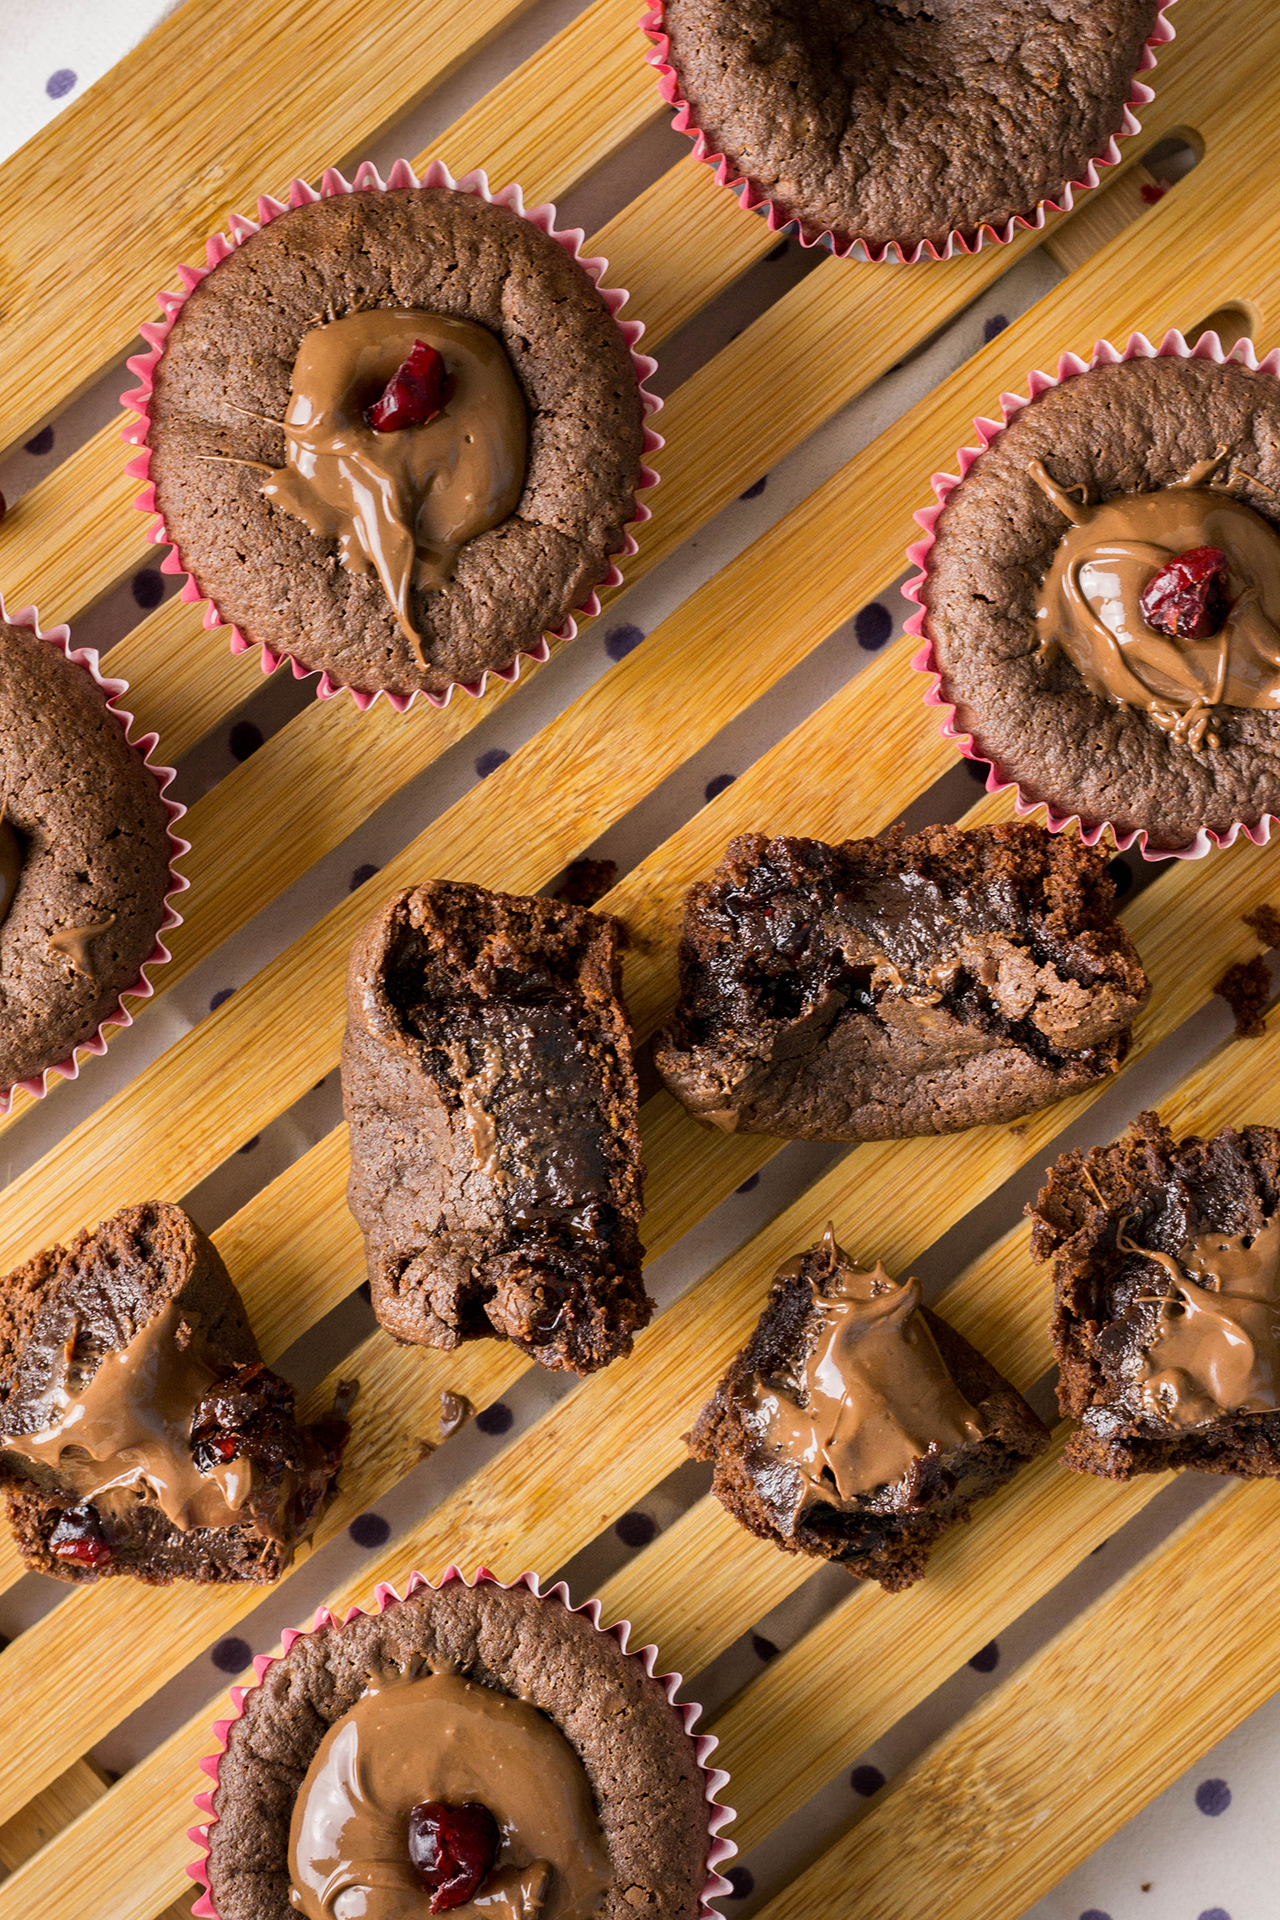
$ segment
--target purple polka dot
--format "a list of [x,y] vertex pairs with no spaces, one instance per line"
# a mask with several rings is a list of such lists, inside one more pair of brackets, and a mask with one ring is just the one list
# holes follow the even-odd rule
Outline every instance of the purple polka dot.
[[726,773],[716,776],[705,785],[704,792],[705,800],[710,803],[721,793],[727,790],[734,782],[736,776]]
[[760,1180],[760,1175],[757,1171],[750,1176],[735,1189],[736,1194],[745,1195],[755,1190]]
[[130,583],[132,596],[137,606],[144,610],[151,610],[158,606],[164,597],[164,584],[163,577],[157,569],[146,568],[134,574]]
[[1225,1780],[1213,1778],[1201,1782],[1195,1790],[1195,1803],[1200,1812],[1210,1817],[1217,1817],[1229,1808],[1232,1798],[1231,1790]]
[[881,1770],[871,1764],[863,1764],[854,1768],[850,1775],[850,1785],[856,1793],[863,1797],[870,1797],[879,1791],[885,1784],[885,1777]]
[[54,445],[54,429],[52,425],[47,425],[36,433],[29,441],[24,444],[24,451],[35,456],[43,456],[50,452]]
[[981,1648],[968,1662],[969,1667],[980,1673],[988,1673],[994,1671],[998,1664],[1000,1656],[998,1643],[993,1641]]
[[348,1534],[354,1543],[367,1550],[375,1549],[385,1544],[390,1537],[391,1530],[389,1522],[375,1512],[366,1512],[356,1517],[348,1526]]
[[349,885],[349,891],[355,891],[378,873],[380,867],[374,863],[361,863],[351,874]]
[[209,1003],[210,1012],[215,1011],[222,1005],[231,998],[236,990],[232,986],[217,991],[212,997]]
[[482,1410],[476,1417],[475,1424],[480,1431],[489,1435],[500,1435],[510,1430],[514,1423],[514,1416],[511,1410],[506,1404],[499,1401]]
[[772,262],[781,258],[787,253],[789,241],[785,238],[769,251],[765,257],[767,261]]
[[1079,1920],[1111,1920],[1111,1916],[1101,1910],[1095,1908],[1091,1908],[1086,1910],[1079,1916]]
[[1108,862],[1108,871],[1115,885],[1117,897],[1123,896],[1131,887],[1133,882],[1132,871],[1122,856],[1117,855]]
[[767,474],[759,479],[740,494],[739,499],[745,501],[757,498],[765,491],[768,481]]
[[657,1532],[656,1523],[650,1516],[639,1510],[632,1510],[623,1514],[615,1524],[615,1533],[626,1546],[636,1548],[645,1546],[653,1540]]
[[987,317],[983,325],[983,337],[984,343],[990,342],[1009,325],[1007,317],[1001,313]]
[[511,757],[507,750],[495,747],[483,751],[475,760],[475,770],[479,778],[483,779],[488,777]]
[[219,1671],[230,1674],[239,1673],[246,1667],[252,1656],[250,1644],[242,1638],[232,1636],[218,1641],[212,1649],[210,1655],[212,1662]]
[[752,1633],[751,1642],[753,1650],[760,1661],[767,1664],[777,1658],[779,1654],[779,1649],[776,1644],[766,1637],[758,1633]]
[[243,762],[263,745],[263,735],[261,730],[254,722],[242,720],[235,723],[230,730],[228,737],[228,744],[233,757],[239,762]]
[[237,1151],[241,1154],[247,1154],[255,1150],[260,1143],[261,1135],[257,1134],[244,1143]]
[[72,69],[62,68],[55,71],[46,81],[45,90],[48,97],[55,100],[62,98],[76,86],[77,76]]
[[859,645],[867,651],[876,651],[885,645],[892,635],[893,619],[887,607],[877,601],[861,609],[855,617],[855,636]]
[[624,624],[607,631],[604,641],[605,649],[610,659],[616,662],[621,660],[638,646],[645,637],[643,631],[635,624]]
[[749,1869],[739,1864],[726,1869],[725,1877],[730,1883],[730,1897],[736,1899],[746,1899],[754,1890],[754,1878]]
[[1231,1920],[1230,1914],[1220,1906],[1202,1911],[1197,1920]]

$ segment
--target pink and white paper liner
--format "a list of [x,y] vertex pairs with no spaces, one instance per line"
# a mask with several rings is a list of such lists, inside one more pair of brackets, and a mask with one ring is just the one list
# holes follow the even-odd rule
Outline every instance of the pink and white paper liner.
[[[720,1832],[734,1817],[734,1812],[717,1798],[730,1779],[727,1771],[707,1765],[718,1743],[714,1736],[693,1733],[703,1709],[695,1703],[675,1701],[683,1677],[677,1673],[654,1676],[658,1650],[652,1643],[629,1653],[629,1658],[639,1661],[646,1675],[657,1680],[694,1743],[696,1761],[703,1776],[708,1813],[709,1845],[706,1876],[700,1895],[699,1920],[722,1920],[712,1901],[732,1892],[731,1883],[717,1870],[738,1851],[736,1845]],[[203,1888],[191,1911],[202,1920],[221,1920],[212,1898],[208,1875],[209,1830],[218,1818],[212,1806],[230,1728],[243,1714],[245,1697],[253,1688],[231,1688],[233,1715],[214,1724],[212,1731],[219,1751],[200,1760],[199,1767],[213,1782],[211,1789],[195,1795],[195,1806],[207,1818],[187,1835],[201,1849],[200,1856],[186,1871]],[[406,1600],[426,1587],[439,1591],[456,1581],[474,1587],[486,1582],[505,1589],[523,1586],[541,1601],[558,1601],[572,1612],[585,1614],[596,1629],[614,1637],[625,1654],[631,1623],[624,1619],[603,1630],[600,1626],[601,1603],[595,1598],[573,1608],[566,1583],[559,1581],[544,1592],[535,1573],[529,1571],[506,1583],[481,1566],[471,1581],[452,1563],[434,1583],[416,1570],[410,1574],[403,1596]],[[340,1623],[327,1607],[316,1611],[310,1629],[288,1630],[282,1635],[282,1656],[260,1655],[254,1659],[254,1686],[260,1685],[266,1673],[306,1633],[332,1628],[366,1615],[370,1610],[353,1605]],[[378,1614],[401,1602],[401,1595],[389,1584],[379,1583],[374,1594]]]
[[157,932],[154,948],[142,964],[136,982],[123,990],[115,1008],[103,1019],[92,1038],[79,1044],[71,1056],[12,1086],[0,1089],[0,1117],[8,1114],[18,1088],[37,1098],[43,1098],[54,1076],[73,1081],[79,1076],[81,1055],[103,1055],[107,1049],[107,1027],[126,1028],[132,1025],[132,1015],[124,1004],[124,995],[145,1000],[155,992],[145,969],[167,963],[172,956],[162,936],[182,924],[182,918],[171,902],[191,884],[177,869],[176,862],[190,851],[190,844],[173,831],[187,808],[165,796],[175,776],[175,769],[155,764],[151,758],[160,738],[155,732],[129,740],[134,716],[119,704],[129,691],[127,681],[102,674],[97,649],[72,647],[70,630],[65,624],[45,631],[40,628],[37,609],[33,604],[8,613],[0,592],[0,623],[27,629],[87,672],[106,697],[107,708],[119,723],[132,748],[156,782],[169,818],[170,884],[165,896],[165,913]]
[[[645,59],[657,70],[660,94],[675,110],[673,128],[692,139],[694,157],[712,166],[719,184],[735,190],[741,187],[740,204],[746,212],[764,208],[768,229],[777,233],[793,226],[802,247],[827,246],[838,258],[853,256],[873,264],[888,261],[909,264],[976,253],[985,243],[1008,244],[1022,231],[1043,229],[1048,213],[1072,210],[1076,195],[1099,185],[1099,168],[1116,164],[1121,157],[1118,142],[1142,129],[1135,110],[1151,104],[1154,90],[1135,75],[1120,126],[1102,154],[1089,161],[1082,178],[1065,184],[1058,199],[1044,198],[1030,216],[1015,215],[1000,229],[984,223],[974,235],[952,230],[941,249],[932,240],[923,240],[910,247],[893,240],[880,244],[807,226],[798,216],[778,206],[740,171],[724,153],[713,150],[696,123],[693,106],[683,98],[677,73],[669,60],[669,37],[662,31],[665,15],[664,0],[653,0],[640,21],[641,29],[654,44]],[[1165,0],[1152,31],[1144,45],[1137,75],[1152,70],[1158,62],[1156,49],[1176,38],[1165,16],[1175,0]]]
[[[395,161],[385,180],[371,162],[361,163],[350,182],[335,168],[325,169],[318,189],[295,177],[283,202],[265,194],[257,200],[258,221],[231,214],[227,228],[208,237],[205,266],[176,268],[181,290],[156,295],[164,319],[139,327],[150,350],[126,362],[141,384],[122,394],[122,405],[139,416],[121,429],[121,438],[142,450],[126,465],[127,474],[145,483],[134,503],[141,512],[156,513],[155,488],[150,481],[149,404],[156,370],[177,315],[197,284],[262,228],[292,209],[344,194],[442,186],[509,209],[558,243],[587,273],[626,341],[636,374],[645,420],[643,454],[657,453],[665,442],[647,423],[664,403],[646,387],[658,363],[637,349],[645,329],[642,322],[618,319],[630,293],[602,285],[607,259],[582,256],[583,229],[557,229],[555,207],[550,201],[526,210],[520,185],[513,183],[493,192],[484,171],[477,168],[456,181],[442,162],[432,161],[420,179],[405,159]],[[556,629],[519,653],[505,667],[487,669],[473,682],[454,682],[442,693],[424,692],[424,697],[437,708],[446,706],[456,688],[479,699],[490,679],[517,682],[523,660],[541,664],[550,657],[549,640],[571,641],[579,631],[576,615],[591,619],[600,613],[599,590],[620,586],[623,575],[615,559],[608,574]],[[410,708],[420,693],[371,692],[346,686],[288,652],[259,643],[262,672],[269,675],[287,658],[297,679],[317,676],[316,697],[326,699],[346,691],[362,711],[384,696],[397,713]],[[226,625],[215,603],[185,566],[160,517],[150,529],[148,539],[169,549],[159,571],[187,576],[179,597],[188,602],[208,601],[203,624],[208,631]],[[632,529],[651,518],[651,508],[638,498],[619,553],[623,559],[639,551]],[[228,630],[232,654],[247,652],[254,646],[233,624]],[[646,464],[642,465],[638,493],[657,486],[659,475]]]
[[977,418],[974,423],[981,445],[964,447],[957,452],[958,475],[935,473],[930,479],[938,504],[913,515],[926,536],[908,548],[907,559],[920,570],[901,589],[920,609],[907,621],[905,630],[925,642],[910,664],[929,679],[924,703],[945,710],[939,733],[956,744],[963,757],[988,765],[987,792],[1013,791],[1015,810],[1021,817],[1043,810],[1048,831],[1056,833],[1074,825],[1087,845],[1093,846],[1109,830],[1121,852],[1138,843],[1143,859],[1200,858],[1214,846],[1231,846],[1242,832],[1257,845],[1268,844],[1273,816],[1267,813],[1256,823],[1235,822],[1225,834],[1203,827],[1185,848],[1149,849],[1146,829],[1119,830],[1110,821],[1085,821],[1077,814],[1059,814],[1047,800],[1026,798],[1017,784],[955,724],[955,708],[947,698],[928,623],[924,592],[938,522],[950,497],[979,458],[1016,414],[1045,392],[1093,368],[1139,358],[1170,357],[1208,359],[1220,365],[1232,363],[1262,374],[1280,376],[1280,348],[1259,360],[1250,339],[1240,339],[1226,355],[1215,332],[1206,332],[1190,347],[1181,332],[1170,330],[1156,348],[1140,333],[1133,334],[1122,352],[1103,339],[1096,344],[1088,362],[1071,352],[1061,356],[1055,376],[1034,369],[1028,376],[1028,395],[1000,394],[1001,419]]

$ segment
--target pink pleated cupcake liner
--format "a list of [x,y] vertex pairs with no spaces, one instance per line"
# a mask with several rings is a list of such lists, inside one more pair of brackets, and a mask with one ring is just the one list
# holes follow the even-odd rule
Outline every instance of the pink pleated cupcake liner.
[[[693,1733],[703,1709],[694,1703],[675,1700],[683,1678],[677,1673],[655,1676],[658,1648],[651,1644],[631,1651],[628,1657],[639,1662],[646,1675],[657,1680],[695,1747],[696,1760],[703,1777],[708,1813],[709,1844],[706,1876],[700,1895],[699,1920],[723,1920],[711,1902],[732,1892],[732,1885],[718,1870],[738,1849],[721,1831],[734,1817],[734,1811],[717,1798],[730,1780],[727,1771],[707,1764],[718,1743],[714,1736]],[[282,1655],[258,1655],[253,1663],[255,1677],[251,1687],[230,1689],[233,1715],[214,1724],[212,1731],[218,1750],[198,1763],[213,1784],[210,1790],[195,1795],[195,1806],[206,1819],[187,1834],[200,1850],[200,1856],[186,1871],[203,1889],[191,1912],[203,1920],[220,1920],[208,1880],[209,1830],[218,1818],[212,1803],[217,1790],[221,1758],[227,1747],[229,1729],[243,1714],[245,1697],[306,1632],[324,1631],[365,1616],[370,1610],[353,1605],[340,1622],[328,1608],[317,1609],[310,1629],[287,1630],[282,1636]],[[557,1601],[571,1612],[585,1614],[597,1630],[613,1636],[626,1654],[631,1622],[622,1619],[606,1629],[600,1626],[601,1602],[593,1598],[574,1608],[566,1584],[560,1580],[544,1592],[536,1574],[529,1571],[506,1583],[481,1566],[471,1581],[452,1563],[434,1583],[415,1569],[408,1578],[404,1600],[427,1587],[438,1591],[457,1581],[472,1588],[486,1582],[507,1590],[522,1586],[543,1602]],[[394,1587],[381,1582],[375,1589],[374,1598],[379,1615],[402,1601]]]
[[740,205],[747,211],[764,210],[769,231],[779,233],[793,228],[802,247],[824,246],[840,258],[852,256],[865,262],[911,264],[977,253],[984,244],[1007,244],[1023,231],[1042,229],[1050,213],[1071,211],[1076,196],[1099,185],[1099,168],[1114,166],[1120,159],[1119,141],[1139,132],[1142,126],[1135,109],[1146,107],[1154,99],[1154,90],[1138,77],[1157,66],[1157,49],[1176,38],[1165,14],[1175,0],[1165,0],[1142,54],[1119,127],[1103,153],[1090,160],[1081,178],[1065,184],[1058,199],[1044,198],[1031,216],[1014,215],[1001,229],[984,223],[974,235],[952,230],[941,248],[928,239],[911,246],[892,240],[880,244],[810,226],[771,200],[724,153],[713,150],[696,121],[694,109],[681,93],[679,78],[669,59],[670,39],[664,32],[665,0],[652,0],[639,25],[653,44],[645,59],[657,70],[660,94],[675,110],[673,128],[692,139],[694,157],[713,167],[718,184],[740,192]]
[[[295,177],[283,202],[265,194],[257,200],[258,221],[232,214],[227,232],[217,231],[207,239],[205,266],[176,268],[181,291],[161,291],[156,297],[164,318],[139,328],[150,349],[126,362],[141,384],[124,392],[121,405],[138,416],[121,430],[121,439],[142,449],[127,465],[129,475],[145,483],[134,503],[141,512],[157,514],[154,484],[150,482],[149,407],[156,370],[177,316],[196,285],[250,238],[288,210],[349,193],[443,187],[471,195],[514,212],[560,245],[587,272],[629,348],[645,416],[643,454],[656,454],[665,442],[647,423],[664,403],[646,387],[658,363],[638,350],[644,324],[618,317],[630,293],[602,285],[607,259],[582,256],[583,229],[557,229],[555,207],[550,201],[526,210],[520,185],[513,183],[493,192],[484,171],[477,169],[456,180],[442,162],[432,161],[420,179],[405,159],[399,159],[384,180],[372,162],[361,163],[350,182],[335,168],[325,169],[318,189]],[[475,699],[482,696],[490,679],[514,684],[519,678],[523,661],[541,665],[551,656],[549,642],[573,640],[580,619],[596,618],[601,609],[599,592],[622,584],[623,574],[617,562],[639,551],[632,529],[651,519],[651,508],[638,498],[622,544],[607,575],[558,627],[518,653],[505,667],[486,669],[475,681],[452,683],[443,693],[370,691],[349,687],[287,652],[248,640],[234,624],[229,626],[230,652],[240,654],[259,644],[262,672],[270,675],[287,659],[296,678],[317,677],[316,697],[324,700],[346,691],[362,711],[382,697],[399,713],[411,707],[420,694],[437,709],[446,706],[456,688]],[[228,625],[213,599],[185,565],[160,516],[149,531],[148,539],[169,549],[159,571],[187,576],[179,597],[188,602],[208,601],[203,623],[207,631]],[[644,464],[636,493],[647,492],[658,484],[658,472]]]
[[172,903],[175,897],[189,889],[190,881],[177,870],[176,862],[190,851],[190,844],[173,830],[187,810],[183,805],[166,797],[176,770],[154,763],[151,758],[160,738],[155,732],[129,739],[134,716],[120,705],[129,690],[127,681],[102,674],[97,649],[72,647],[70,630],[65,624],[42,631],[34,604],[8,612],[0,592],[0,623],[27,629],[85,671],[106,697],[107,708],[119,723],[132,748],[156,782],[169,818],[170,884],[164,900],[165,911],[152,952],[142,964],[136,982],[123,990],[115,1008],[102,1020],[92,1038],[80,1043],[71,1056],[44,1069],[41,1073],[0,1090],[0,1117],[9,1114],[16,1090],[42,1099],[55,1077],[70,1081],[79,1077],[81,1055],[104,1055],[108,1046],[107,1029],[131,1027],[133,1017],[124,1004],[125,996],[140,1000],[151,998],[155,990],[146,969],[166,964],[172,956],[162,937],[183,923]]
[[926,536],[908,548],[907,559],[919,569],[901,589],[920,609],[907,621],[905,630],[925,642],[910,664],[928,678],[924,704],[945,710],[939,733],[955,743],[963,757],[988,766],[986,788],[989,793],[1013,792],[1015,811],[1022,817],[1043,811],[1048,830],[1056,833],[1075,826],[1086,845],[1094,846],[1108,831],[1121,852],[1137,844],[1144,860],[1200,858],[1215,846],[1231,846],[1242,833],[1259,847],[1268,843],[1274,815],[1266,814],[1256,823],[1235,822],[1225,834],[1201,827],[1191,844],[1177,849],[1149,849],[1146,829],[1119,830],[1111,821],[1085,821],[1077,814],[1059,814],[1047,800],[1026,797],[1017,782],[1004,774],[996,761],[976,747],[972,736],[955,725],[955,706],[949,702],[928,624],[924,593],[938,522],[952,493],[1012,418],[1041,394],[1093,368],[1139,358],[1174,357],[1236,364],[1263,375],[1280,376],[1280,348],[1259,361],[1252,342],[1245,337],[1224,354],[1217,333],[1207,332],[1191,347],[1181,333],[1171,329],[1156,347],[1143,334],[1133,334],[1122,352],[1103,339],[1096,344],[1088,362],[1071,352],[1061,356],[1055,376],[1034,369],[1027,377],[1028,395],[1000,394],[1001,419],[977,418],[974,423],[981,444],[960,449],[957,454],[958,475],[935,473],[930,479],[938,503],[913,515]]

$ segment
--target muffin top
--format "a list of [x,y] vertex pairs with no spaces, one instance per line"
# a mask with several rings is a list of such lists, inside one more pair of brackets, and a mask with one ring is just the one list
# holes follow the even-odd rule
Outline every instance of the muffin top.
[[1015,415],[951,494],[938,521],[922,596],[945,695],[978,751],[1032,798],[1062,813],[1145,833],[1152,848],[1178,850],[1205,828],[1221,833],[1280,808],[1280,672],[1266,661],[1280,643],[1280,380],[1238,365],[1168,356],[1097,367],[1050,389]]
[[641,474],[644,407],[628,345],[590,277],[557,241],[506,208],[445,187],[344,194],[288,211],[248,239],[200,283],[180,310],[155,372],[149,435],[157,506],[184,562],[224,616],[246,636],[356,689],[437,692],[506,664],[585,601],[623,544]]
[[0,1088],[6,1088],[68,1058],[116,1006],[121,991],[135,986],[165,918],[165,894],[171,888],[168,813],[157,784],[90,674],[29,629],[0,624],[0,1001]]
[[[534,1767],[564,1781],[572,1825],[587,1833],[579,1853],[603,1867],[604,1889],[590,1895],[602,1920],[630,1920],[640,1910],[659,1920],[695,1920],[709,1852],[705,1783],[691,1739],[662,1687],[619,1643],[552,1595],[539,1599],[524,1584],[505,1589],[488,1580],[471,1587],[456,1579],[439,1589],[424,1588],[378,1615],[361,1615],[339,1627],[300,1636],[246,1696],[243,1717],[231,1724],[214,1802],[208,1870],[213,1900],[223,1920],[296,1920],[290,1901],[290,1829],[295,1829],[294,1865],[307,1858],[298,1803],[314,1764],[342,1758],[335,1742],[322,1754],[322,1742],[345,1716],[348,1741],[373,1740],[367,1765],[381,1767],[376,1734],[385,1709],[397,1719],[415,1703],[396,1697],[437,1675],[451,1679],[453,1700],[424,1702],[428,1713],[444,1712],[455,1730],[423,1753],[423,1801],[450,1797],[428,1773],[446,1748],[471,1784],[467,1795],[502,1818],[499,1753],[514,1770],[508,1789],[524,1800],[527,1769],[509,1752],[535,1751]],[[581,1875],[571,1873],[571,1849],[559,1874],[560,1892],[582,1897]],[[576,1801],[570,1776],[578,1766],[585,1775],[586,1797]],[[511,1703],[533,1710],[536,1722],[516,1726]],[[526,1875],[533,1862],[517,1858],[513,1870]],[[459,1697],[464,1682],[475,1697]]]
[[1142,50],[1159,17],[1156,0],[852,0],[666,0],[663,26],[670,39],[670,61],[707,143],[804,228],[880,246],[895,240],[908,249],[925,240],[941,248],[952,229],[968,235],[984,224],[999,228],[1081,177],[1118,131]]

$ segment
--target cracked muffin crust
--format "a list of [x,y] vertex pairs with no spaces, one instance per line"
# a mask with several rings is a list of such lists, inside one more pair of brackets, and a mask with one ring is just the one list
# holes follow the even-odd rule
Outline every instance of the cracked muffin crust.
[[691,1111],[724,1129],[839,1141],[906,1137],[1013,1119],[1108,1076],[1124,1057],[1129,1026],[1147,996],[1148,984],[1132,941],[1110,912],[1114,889],[1102,855],[1033,824],[966,830],[944,826],[833,846],[811,840],[745,835],[732,842],[716,875],[689,891],[680,959],[681,995],[672,1020],[655,1041],[654,1060],[667,1086]]
[[643,1174],[629,1024],[621,998],[617,922],[558,900],[516,897],[461,883],[436,881],[394,898],[368,925],[352,951],[341,1081],[352,1152],[349,1204],[365,1235],[374,1310],[384,1327],[400,1340],[449,1348],[474,1337],[508,1338],[544,1365],[587,1373],[626,1353],[653,1310],[643,1286],[639,1225]]
[[983,224],[999,229],[1080,178],[1121,129],[1132,80],[1158,16],[1158,0],[848,0],[665,0],[663,23],[681,92],[712,152],[723,153],[742,176],[808,231],[909,248],[925,240],[941,249],[953,230],[970,237]]

